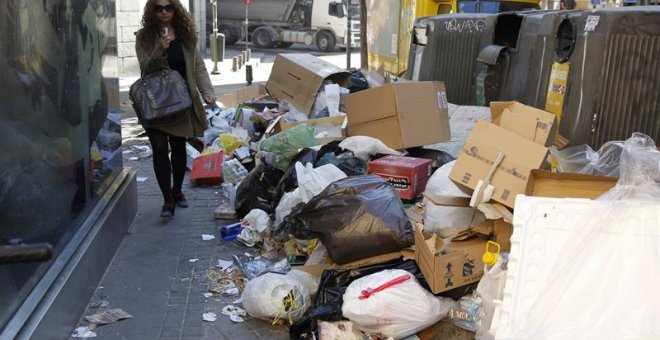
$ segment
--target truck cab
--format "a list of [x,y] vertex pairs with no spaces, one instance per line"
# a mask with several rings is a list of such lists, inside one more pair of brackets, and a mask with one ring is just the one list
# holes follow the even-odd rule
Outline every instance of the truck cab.
[[[354,9],[349,11],[349,7],[346,1],[328,0],[314,0],[312,8],[311,19],[311,29],[317,31],[314,40],[319,50],[324,51],[331,51],[336,46],[342,48],[346,48],[349,44],[353,47],[359,47],[360,33],[359,12],[355,13]],[[350,37],[348,33],[347,20],[350,20],[351,32]],[[348,17],[350,13],[350,19]]]

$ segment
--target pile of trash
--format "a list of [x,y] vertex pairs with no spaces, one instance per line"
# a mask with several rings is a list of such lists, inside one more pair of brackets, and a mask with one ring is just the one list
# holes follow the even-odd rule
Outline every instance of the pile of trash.
[[[597,152],[586,146],[567,146],[557,132],[559,124],[556,115],[515,102],[492,102],[488,119],[451,119],[443,82],[403,82],[371,85],[359,71],[349,73],[309,55],[278,55],[267,85],[252,85],[220,96],[218,107],[208,108],[209,125],[201,150],[189,144],[190,177],[196,184],[219,187],[223,200],[213,216],[227,221],[217,232],[224,242],[235,242],[247,251],[221,263],[209,273],[212,294],[239,297],[224,313],[237,323],[247,316],[289,326],[293,338],[404,338],[423,332],[434,332],[437,322],[455,325],[479,339],[529,337],[540,334],[572,339],[595,333],[589,322],[618,324],[607,315],[601,316],[586,302],[578,307],[579,293],[590,286],[603,300],[614,299],[625,310],[623,283],[611,298],[603,282],[578,272],[578,268],[589,268],[608,275],[614,272],[603,262],[608,256],[593,258],[582,249],[596,252],[593,236],[615,247],[615,237],[603,232],[616,227],[621,219],[604,220],[595,216],[628,217],[633,211],[651,223],[646,227],[630,221],[639,232],[625,241],[631,252],[638,241],[646,247],[637,250],[652,273],[633,295],[647,316],[658,315],[658,308],[640,298],[658,283],[658,247],[649,243],[640,230],[658,224],[660,156],[651,138],[636,133],[630,140],[607,143]],[[563,209],[580,211],[586,230],[562,229]],[[616,333],[626,338],[660,333],[649,319],[643,334],[629,330]],[[593,311],[562,329],[571,308]],[[539,306],[550,309],[564,296],[569,296],[557,317],[549,317]],[[557,254],[568,254],[580,264]],[[622,204],[623,197],[636,202]]]

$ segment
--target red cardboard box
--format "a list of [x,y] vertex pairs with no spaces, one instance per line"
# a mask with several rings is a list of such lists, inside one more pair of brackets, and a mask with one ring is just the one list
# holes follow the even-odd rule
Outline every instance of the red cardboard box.
[[211,154],[198,157],[194,159],[190,179],[196,184],[202,186],[207,186],[220,185],[222,182],[222,173],[223,153],[221,152]]
[[432,173],[432,160],[411,157],[395,156],[387,156],[370,162],[368,164],[367,172],[381,177],[393,185],[402,199],[411,200],[413,199],[424,191],[429,178]]

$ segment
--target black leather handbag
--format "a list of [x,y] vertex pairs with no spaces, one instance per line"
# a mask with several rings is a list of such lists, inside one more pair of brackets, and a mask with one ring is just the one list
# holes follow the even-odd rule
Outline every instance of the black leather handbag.
[[175,120],[183,116],[192,106],[192,101],[185,81],[177,71],[170,69],[166,69],[142,77],[130,86],[129,95],[137,116],[142,123],[150,123],[162,121],[170,121]]

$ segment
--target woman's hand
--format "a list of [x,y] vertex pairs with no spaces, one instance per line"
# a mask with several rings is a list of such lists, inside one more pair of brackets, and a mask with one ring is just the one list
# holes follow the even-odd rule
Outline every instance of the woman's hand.
[[206,104],[212,106],[216,107],[216,101],[218,99],[214,96],[205,96],[203,97]]
[[169,47],[172,40],[173,40],[171,36],[169,35],[161,35],[160,39],[160,43],[158,47],[162,55]]

